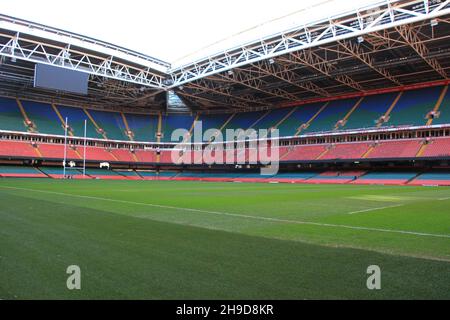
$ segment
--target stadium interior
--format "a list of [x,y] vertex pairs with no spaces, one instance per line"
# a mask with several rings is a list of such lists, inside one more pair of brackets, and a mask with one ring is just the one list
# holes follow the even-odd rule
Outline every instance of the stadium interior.
[[[430,185],[450,185],[450,98],[448,74],[449,62],[447,1],[396,1],[394,7],[379,5],[356,14],[348,13],[326,23],[322,21],[304,29],[286,33],[302,45],[308,36],[313,45],[297,49],[289,43],[277,43],[281,34],[241,48],[227,50],[214,57],[215,68],[210,60],[195,61],[190,65],[175,67],[157,59],[117,47],[118,57],[106,56],[103,50],[113,45],[3,15],[0,39],[0,137],[1,177],[65,178],[61,164],[65,159],[79,169],[83,162],[88,170],[72,170],[69,177],[77,179],[139,179],[308,183]],[[262,164],[249,162],[254,150],[249,142],[238,147],[236,141],[226,141],[233,146],[233,161],[222,164],[205,162],[201,155],[208,146],[214,145],[213,139],[196,145],[187,141],[201,122],[204,131],[213,128],[225,135],[227,129],[279,130],[278,150],[281,171],[270,176],[258,175]],[[41,63],[90,73],[87,95],[35,86],[35,66]],[[64,42],[69,35],[88,44],[95,44],[94,48],[69,46]],[[184,129],[189,133],[178,141],[171,140],[174,129]],[[271,52],[260,57],[255,54],[265,48]],[[370,27],[372,31],[354,33],[359,28]],[[99,163],[109,163],[109,170],[99,168]],[[174,150],[180,156],[176,162],[171,155]],[[223,62],[226,57],[232,57],[229,67]],[[25,31],[42,30],[41,36]],[[385,10],[391,10],[393,16],[387,18]],[[244,57],[241,51],[256,52]],[[144,65],[148,66],[144,75],[140,70]],[[229,153],[226,148],[216,152]],[[424,16],[417,20],[417,12]]]
[[[78,299],[83,300],[126,299],[162,301],[169,319],[176,311],[162,300],[176,300],[172,305],[202,304],[204,299],[230,300],[229,305],[269,303],[324,299],[450,299],[450,0],[373,0],[372,4],[341,13],[337,3],[353,4],[344,0],[319,0],[334,14],[316,21],[300,21],[286,30],[269,29],[268,35],[195,59],[171,63],[107,42],[57,28],[42,24],[0,14],[0,300]],[[102,7],[102,19],[122,27],[107,11],[151,7],[157,3],[137,1]],[[132,30],[137,40],[148,41],[151,32],[165,32],[151,20],[157,10],[141,10],[152,27]],[[205,16],[222,14],[219,3],[201,7]],[[56,3],[59,9],[79,19],[71,10],[76,6],[86,11],[85,5]],[[177,1],[195,11],[201,1]],[[177,31],[190,21],[169,21]],[[170,10],[161,16],[183,11],[161,0]],[[270,318],[285,319],[281,305]],[[210,308],[221,318],[219,302]],[[292,309],[295,315],[305,310],[301,304]],[[319,308],[313,302],[314,313],[336,308]],[[159,313],[143,304],[148,315]],[[267,10],[282,4],[271,2]]]

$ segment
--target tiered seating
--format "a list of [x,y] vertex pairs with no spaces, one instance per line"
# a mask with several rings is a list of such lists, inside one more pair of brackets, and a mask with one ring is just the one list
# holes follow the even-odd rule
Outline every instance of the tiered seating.
[[108,152],[105,148],[99,147],[88,147],[86,151],[86,158],[87,160],[100,161],[112,162],[117,161],[110,152]]
[[[64,159],[64,145],[60,144],[45,144],[41,143],[43,144],[38,144],[38,149],[42,155],[43,158],[50,159]],[[75,150],[68,146],[67,149],[67,159],[72,160],[78,160],[82,157],[77,154]]]
[[[228,120],[231,116],[231,114],[211,114],[207,115],[200,115],[199,119],[197,120],[202,122],[202,128],[203,130],[202,135],[206,130],[211,129],[215,129],[220,130]],[[226,137],[222,137],[223,140]]]
[[24,119],[21,113],[16,101],[12,99],[4,98],[0,98],[0,130],[17,131],[25,131],[26,133],[26,128],[24,124]]
[[[42,167],[39,169],[50,177],[56,179],[63,179],[64,177],[64,170],[62,166],[60,167]],[[83,173],[77,169],[66,168],[66,176],[70,176],[74,179],[93,179],[89,176],[83,176]]]
[[449,88],[446,93],[442,102],[439,109],[440,114],[439,117],[434,119],[432,123],[433,125],[437,125],[448,124],[450,123],[450,88]]
[[84,137],[85,124],[85,120],[87,121],[86,132],[87,137],[97,139],[103,139],[102,135],[98,133],[95,127],[86,114],[83,109],[79,108],[58,105],[57,108],[64,120],[67,118],[69,126],[72,130],[74,136],[79,137]]
[[345,184],[355,180],[357,178],[364,174],[364,172],[354,171],[356,172],[340,172],[330,171],[321,174],[312,178],[307,181],[307,183],[334,184]]
[[272,182],[291,183],[297,183],[307,181],[307,180],[312,178],[318,174],[314,172],[302,172],[300,173],[279,173],[276,175],[272,177],[267,178],[268,182]]
[[112,112],[93,110],[89,110],[89,113],[95,121],[100,128],[103,129],[108,139],[112,140],[116,140],[129,141],[129,137],[125,134],[127,130],[123,121],[121,114],[117,112]]
[[283,122],[278,128],[280,132],[280,136],[294,136],[297,132],[300,126],[307,123],[324,105],[324,103],[315,103],[317,104],[312,104],[300,106],[293,112],[290,117]]
[[287,161],[306,160],[304,161],[311,160],[316,160],[322,153],[326,151],[326,146],[324,145],[304,145],[300,146],[296,146],[291,149],[287,154],[287,155],[282,157],[280,161]]
[[160,163],[169,164],[175,163],[174,162],[172,159],[172,154],[173,154],[175,158],[173,159],[176,159],[175,162],[178,161],[179,157],[179,153],[177,151],[173,150],[169,151],[161,151],[160,156]]
[[135,159],[130,151],[126,149],[112,149],[111,152],[117,160],[117,161],[124,162],[135,162]]
[[292,108],[284,108],[280,109],[276,109],[271,111],[264,117],[253,126],[253,129],[258,130],[262,129],[265,130],[269,130],[274,127],[289,114],[292,110]]
[[404,140],[400,141],[385,141],[378,144],[367,156],[367,158],[372,159],[381,159],[404,158],[412,158],[416,156],[421,146],[421,140]]
[[410,181],[409,185],[433,185],[446,186],[450,186],[450,173],[426,173],[421,175],[411,182]]
[[320,132],[333,131],[338,121],[342,120],[355,105],[359,99],[348,99],[346,100],[338,100],[330,102],[328,106],[312,121],[309,127],[302,132],[303,133]]
[[131,180],[142,180],[143,178],[137,174],[134,170],[115,170],[116,173],[122,176],[126,177],[126,179]]
[[181,115],[168,115],[163,118],[162,131],[163,135],[161,139],[162,142],[171,142],[176,143],[182,141],[184,137],[176,141],[172,141],[172,133],[177,129],[184,129],[188,131],[190,130],[194,122],[195,117],[191,115],[179,114]]
[[436,138],[428,144],[425,149],[421,156],[422,157],[450,157],[450,138]]
[[414,173],[387,173],[380,172],[376,173],[369,173],[361,177],[357,180],[351,183],[356,184],[374,184],[395,185],[400,185],[405,184],[412,179],[418,174]]
[[129,129],[133,132],[134,136],[134,141],[145,142],[155,142],[157,137],[158,123],[158,115],[148,115],[132,114],[126,113],[125,116],[128,123]]
[[14,166],[0,166],[0,177],[4,177],[25,178],[45,178],[48,177],[37,169],[32,167]]
[[329,151],[319,160],[347,159],[359,159],[370,149],[370,144],[366,143],[348,143],[344,144],[338,144],[330,148]]
[[112,170],[100,169],[96,169],[86,168],[86,174],[96,179],[111,180],[127,180],[127,177],[120,175],[116,172]]
[[138,161],[143,163],[145,162],[149,163],[153,163],[156,162],[156,151],[150,150],[135,150],[135,152],[134,152],[138,160]]
[[355,112],[352,113],[343,129],[347,130],[350,129],[356,129],[376,127],[377,121],[379,118],[385,114],[394,101],[398,94],[399,93],[387,93],[389,94],[376,95],[365,97]]
[[255,122],[263,117],[267,112],[261,111],[259,112],[251,112],[237,113],[224,129],[224,139],[226,139],[225,130],[229,129],[233,129],[234,130],[239,129],[246,130],[252,127],[252,126]]
[[140,176],[145,180],[157,180],[158,176],[157,172],[153,171],[136,170],[137,174]]
[[60,135],[64,135],[64,130],[61,122],[51,105],[43,103],[34,102],[22,100],[22,104],[24,109],[28,117],[36,126],[39,133],[48,134]]
[[427,123],[426,115],[433,109],[439,97],[443,87],[432,87],[418,90],[405,91],[390,115],[390,120],[383,126],[393,126],[414,125],[421,126]]
[[0,156],[12,157],[27,158],[38,158],[38,154],[34,148],[29,142],[9,141],[4,141],[0,140]]

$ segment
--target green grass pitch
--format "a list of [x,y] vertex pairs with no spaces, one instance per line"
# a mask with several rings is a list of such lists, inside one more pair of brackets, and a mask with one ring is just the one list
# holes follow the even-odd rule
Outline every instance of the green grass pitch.
[[[450,299],[450,188],[407,187],[214,183],[161,181],[77,181],[0,179],[0,299],[322,299],[410,299]],[[78,265],[81,269],[81,290],[69,291],[66,287],[68,265]],[[376,264],[381,268],[381,290],[367,290],[367,267]]]

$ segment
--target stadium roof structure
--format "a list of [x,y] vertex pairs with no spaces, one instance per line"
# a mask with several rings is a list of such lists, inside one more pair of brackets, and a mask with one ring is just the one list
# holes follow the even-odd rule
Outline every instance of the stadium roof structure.
[[[187,64],[173,67],[164,61],[98,40],[38,24],[6,16],[0,16],[0,94],[77,105],[118,108],[149,112],[165,110],[165,96],[167,91],[174,91],[192,111],[213,112],[229,112],[268,109],[341,96],[364,94],[385,89],[402,87],[419,83],[440,81],[447,82],[450,65],[450,0],[389,0],[317,21],[300,24],[293,28],[235,47]],[[84,96],[33,88],[34,66],[37,62],[90,73],[89,94]]]

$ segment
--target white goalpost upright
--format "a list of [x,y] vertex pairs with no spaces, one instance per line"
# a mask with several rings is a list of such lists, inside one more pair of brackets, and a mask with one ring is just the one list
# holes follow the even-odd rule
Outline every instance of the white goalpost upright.
[[66,116],[65,121],[65,125],[64,132],[65,130],[64,139],[64,150],[63,171],[63,176],[65,180],[68,177],[66,173],[68,169],[73,170],[82,170],[83,178],[85,178],[86,174],[86,162],[87,142],[87,119],[85,119],[84,124],[84,129],[83,150],[83,161],[82,168],[77,167],[76,165],[72,165],[72,160],[70,165],[68,167],[67,164],[67,154],[68,148],[67,150],[68,136],[68,119]]

